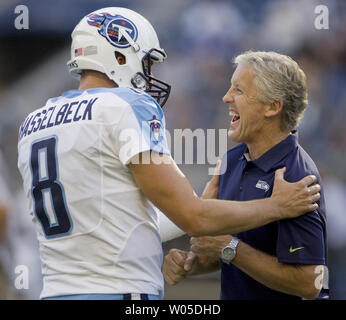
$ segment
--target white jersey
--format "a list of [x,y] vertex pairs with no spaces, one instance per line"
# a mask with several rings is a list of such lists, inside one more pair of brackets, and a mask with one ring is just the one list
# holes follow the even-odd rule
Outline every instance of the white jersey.
[[163,279],[161,269],[163,258],[162,245],[158,229],[157,212],[135,183],[133,176],[126,165],[133,156],[148,150],[169,154],[165,133],[165,122],[163,112],[155,100],[144,92],[128,88],[97,88],[83,91],[79,90],[68,91],[57,98],[49,99],[45,106],[29,114],[20,128],[18,147],[18,166],[22,176],[25,193],[30,203],[29,209],[37,228],[44,281],[41,298],[62,295],[90,293],[138,293],[159,294],[163,293]]

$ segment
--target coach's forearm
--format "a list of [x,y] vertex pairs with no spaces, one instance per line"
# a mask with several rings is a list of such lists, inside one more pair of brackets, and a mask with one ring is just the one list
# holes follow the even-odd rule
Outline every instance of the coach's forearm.
[[315,271],[316,266],[310,265],[300,265],[279,263],[277,259],[278,258],[253,248],[240,240],[237,250],[236,258],[231,262],[234,265],[256,281],[274,290],[282,292],[287,294],[294,295],[308,299],[312,299],[316,298],[320,290],[315,285],[316,276]]
[[273,197],[264,199],[240,202],[235,201],[217,200],[210,199],[206,200],[200,199],[200,203],[196,204],[195,212],[196,216],[195,220],[195,224],[188,232],[190,236],[216,235],[231,234],[253,229],[280,219],[281,218],[280,211]]

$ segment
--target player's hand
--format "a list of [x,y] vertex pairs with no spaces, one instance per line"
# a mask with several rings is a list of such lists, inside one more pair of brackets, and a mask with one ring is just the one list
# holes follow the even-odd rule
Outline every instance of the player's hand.
[[275,178],[272,196],[277,202],[279,212],[280,212],[281,219],[292,218],[296,217],[304,213],[316,210],[318,206],[317,202],[320,197],[320,184],[315,184],[317,180],[316,176],[312,175],[307,176],[295,183],[290,183],[284,180],[284,173],[287,168],[282,168],[275,171]]
[[218,160],[214,171],[214,174],[211,180],[206,184],[205,188],[201,197],[203,199],[217,199],[218,197],[219,177],[220,173],[220,169],[222,161],[220,160]]
[[163,268],[163,274],[166,282],[171,285],[175,285],[184,279],[192,270],[194,266],[197,262],[197,257],[192,251],[188,252],[177,249],[171,249],[164,259]]
[[208,236],[198,237],[192,237],[190,240],[190,250],[195,253],[198,254],[204,255],[213,258],[219,258],[221,254],[222,249],[228,245],[232,239],[232,236],[228,235],[224,235],[226,236],[220,236],[212,237]]

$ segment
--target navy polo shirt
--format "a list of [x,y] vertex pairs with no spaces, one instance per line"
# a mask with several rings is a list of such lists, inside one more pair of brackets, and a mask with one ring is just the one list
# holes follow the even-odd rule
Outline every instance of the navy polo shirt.
[[[229,150],[223,159],[222,166],[227,165],[225,173],[219,176],[219,199],[243,201],[270,197],[273,189],[275,170],[286,166],[285,179],[289,182],[295,182],[310,174],[316,175],[321,186],[321,197],[318,203],[319,209],[296,218],[277,221],[249,231],[239,233],[234,235],[252,247],[276,257],[280,263],[315,265],[327,265],[327,259],[326,218],[324,196],[319,173],[313,161],[298,143],[296,135],[292,134],[254,161],[247,161],[244,155],[248,150],[246,144],[240,144]],[[301,299],[301,298],[275,291],[261,284],[247,275],[232,264],[226,264],[221,261],[221,299],[233,299],[237,300],[252,299]]]

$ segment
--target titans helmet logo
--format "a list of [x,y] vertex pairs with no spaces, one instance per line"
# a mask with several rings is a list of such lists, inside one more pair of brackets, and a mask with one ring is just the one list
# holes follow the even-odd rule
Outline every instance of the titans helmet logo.
[[137,28],[133,22],[126,18],[120,15],[111,15],[108,13],[103,13],[99,14],[91,14],[87,16],[87,23],[98,28],[98,33],[106,39],[110,43],[114,46],[120,48],[126,48],[130,46],[129,39],[135,42],[138,36],[138,32]]

